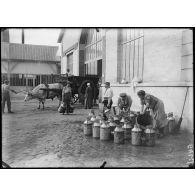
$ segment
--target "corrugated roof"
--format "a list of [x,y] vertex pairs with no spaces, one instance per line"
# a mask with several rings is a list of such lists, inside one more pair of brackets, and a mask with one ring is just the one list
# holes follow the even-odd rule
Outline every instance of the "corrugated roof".
[[3,59],[22,60],[44,61],[59,61],[59,56],[56,56],[56,55],[58,48],[59,47],[53,46],[45,46],[35,45],[23,44],[9,43],[1,42],[1,58]]

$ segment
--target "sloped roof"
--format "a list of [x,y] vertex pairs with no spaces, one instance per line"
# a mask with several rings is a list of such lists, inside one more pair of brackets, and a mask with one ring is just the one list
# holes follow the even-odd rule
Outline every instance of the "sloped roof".
[[56,46],[45,46],[37,45],[23,44],[9,43],[1,42],[1,57],[2,59],[23,60],[42,61],[50,61],[59,62],[60,60],[59,56],[56,56],[57,50],[58,52],[58,47]]

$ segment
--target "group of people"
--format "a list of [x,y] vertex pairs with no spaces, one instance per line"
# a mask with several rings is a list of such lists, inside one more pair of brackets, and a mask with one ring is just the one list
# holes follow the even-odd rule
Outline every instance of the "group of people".
[[[164,105],[163,101],[156,97],[152,95],[147,93],[143,90],[141,90],[137,92],[138,97],[140,100],[141,107],[140,114],[145,114],[148,110],[153,120],[153,129],[158,130],[162,135],[164,131],[164,128],[166,128],[168,121],[165,112]],[[116,107],[113,107],[113,111],[115,115],[116,113],[116,109],[117,107],[118,114],[125,113],[130,113],[130,109],[132,104],[132,99],[130,96],[125,93],[121,93],[118,99]],[[111,110],[111,109],[113,102],[112,100],[113,96],[113,91],[110,87],[110,83],[106,81],[105,86],[105,91],[103,95],[103,102],[104,106],[103,113],[104,117],[106,117],[105,113],[107,110]]]

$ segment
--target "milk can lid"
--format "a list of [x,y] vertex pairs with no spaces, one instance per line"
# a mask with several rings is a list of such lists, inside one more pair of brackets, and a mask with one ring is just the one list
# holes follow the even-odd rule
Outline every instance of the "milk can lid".
[[123,131],[124,131],[121,127],[117,126],[114,131],[118,132]]
[[99,122],[95,122],[94,125],[95,126],[99,127],[100,125],[100,123]]
[[139,128],[137,126],[136,128],[135,126],[132,130],[132,131],[137,132],[143,131]]
[[83,123],[86,124],[91,124],[93,123],[89,120],[87,120]]
[[153,129],[148,129],[148,127],[145,131],[145,133],[155,133],[155,130]]

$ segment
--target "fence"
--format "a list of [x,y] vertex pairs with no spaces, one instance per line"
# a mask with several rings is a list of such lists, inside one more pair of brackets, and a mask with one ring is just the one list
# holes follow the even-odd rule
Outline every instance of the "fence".
[[10,74],[9,78],[8,75],[6,73],[2,73],[1,76],[1,82],[2,84],[4,80],[9,80],[10,82],[10,86],[25,86],[34,87],[40,84],[41,83],[49,84],[50,83],[54,83],[55,81],[56,76],[59,76],[57,75],[52,75],[54,74],[49,75],[45,75],[41,74],[42,75],[26,74]]

